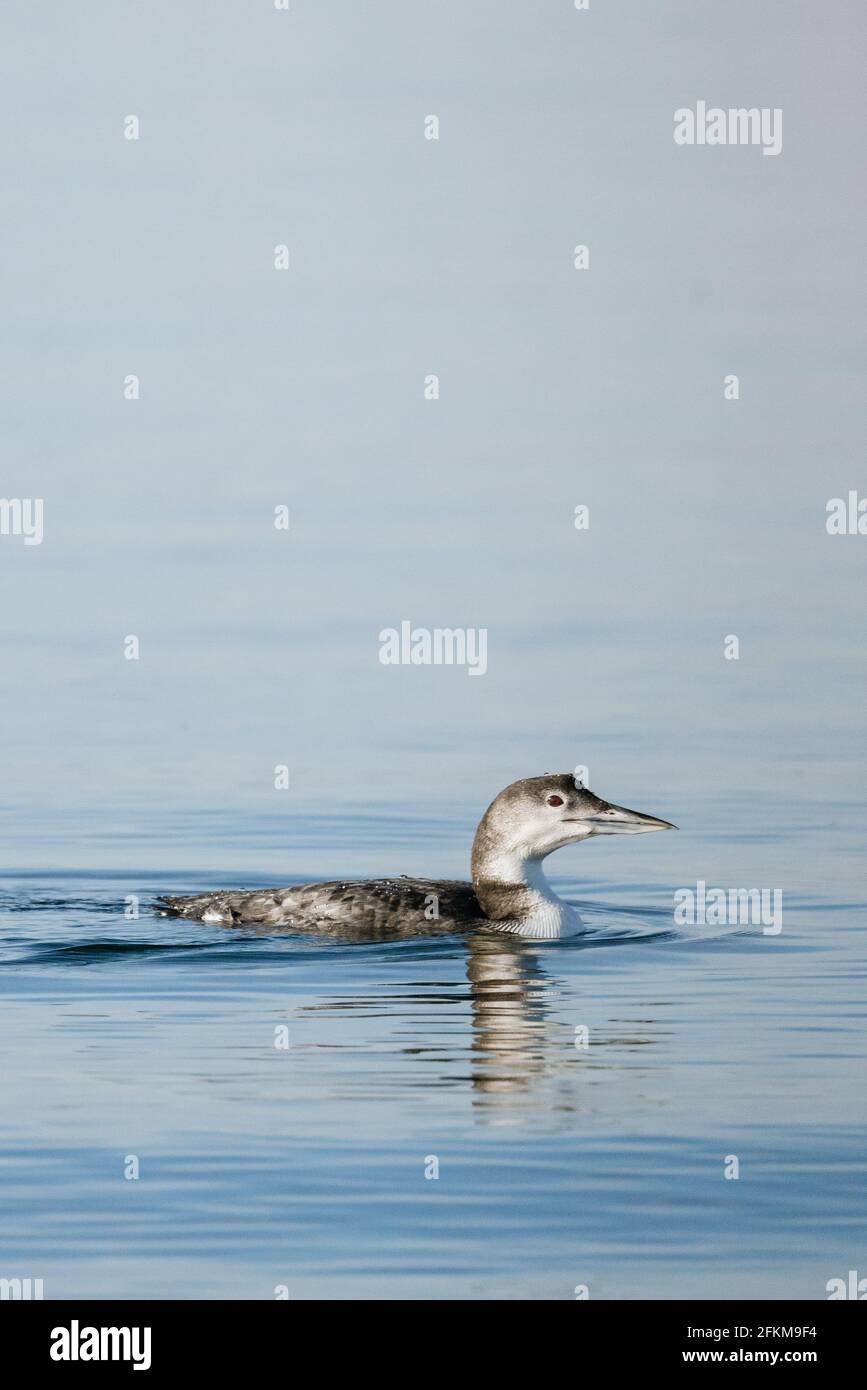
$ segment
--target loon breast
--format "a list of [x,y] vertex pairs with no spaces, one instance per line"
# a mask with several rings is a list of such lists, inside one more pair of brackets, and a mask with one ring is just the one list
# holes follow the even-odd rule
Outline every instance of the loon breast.
[[566,938],[580,933],[585,930],[585,925],[579,913],[567,903],[558,900],[543,903],[527,915],[510,920],[493,922],[489,921],[487,925],[495,930],[528,939],[545,940],[554,940]]

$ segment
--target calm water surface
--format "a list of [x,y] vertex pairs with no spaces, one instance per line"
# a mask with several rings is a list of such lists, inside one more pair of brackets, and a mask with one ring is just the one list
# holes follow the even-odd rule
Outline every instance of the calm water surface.
[[[549,870],[587,869],[592,876],[556,881],[587,918],[586,938],[543,946],[485,937],[361,945],[209,927],[159,918],[146,905],[153,892],[288,879],[257,873],[30,871],[3,876],[2,1031],[5,1058],[0,1241],[4,1274],[44,1278],[46,1297],[271,1297],[280,1284],[294,1297],[571,1298],[580,1283],[595,1297],[824,1297],[825,1281],[864,1263],[867,1241],[864,1075],[865,911],[840,887],[841,866],[851,861],[844,834],[825,835],[832,876],[817,883],[815,838],[812,892],[787,892],[780,936],[751,927],[673,928],[671,895],[686,862],[714,862],[713,846],[687,833],[583,846],[549,861]],[[400,806],[348,813],[356,842],[397,868],[423,854],[432,872],[461,873],[472,810],[422,820]],[[741,823],[743,867],[772,859],[796,882],[810,832],[790,821],[768,832],[768,804],[758,797]],[[293,822],[296,845],[320,867],[342,842],[339,825],[325,816]],[[212,845],[242,832],[228,816],[200,826]],[[265,818],[245,830],[264,846],[287,829]],[[367,852],[346,850],[342,859],[370,872]],[[139,919],[123,917],[127,894],[141,896]],[[138,1181],[122,1176],[129,1154],[139,1159]],[[289,1025],[289,1050],[274,1047],[278,1026]],[[723,1176],[730,1155],[739,1159],[738,1181]],[[589,1028],[590,1047],[576,1049],[576,1028]]]

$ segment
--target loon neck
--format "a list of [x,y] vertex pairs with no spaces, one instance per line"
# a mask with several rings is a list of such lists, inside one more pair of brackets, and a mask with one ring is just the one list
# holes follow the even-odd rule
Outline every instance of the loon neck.
[[472,874],[475,893],[485,915],[497,930],[522,936],[550,939],[571,935],[581,930],[583,924],[577,911],[557,896],[544,874],[541,857],[519,852],[505,852],[493,847],[479,846],[478,837],[473,853]]

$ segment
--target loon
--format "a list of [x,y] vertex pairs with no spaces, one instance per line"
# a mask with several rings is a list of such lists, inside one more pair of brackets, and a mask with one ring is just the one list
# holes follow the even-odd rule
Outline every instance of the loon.
[[192,896],[163,896],[156,900],[161,913],[215,924],[278,927],[368,941],[489,929],[529,939],[552,940],[576,935],[584,924],[577,910],[554,893],[542,871],[543,858],[565,845],[605,834],[631,834],[678,828],[666,821],[607,802],[580,785],[570,773],[527,778],[512,783],[497,795],[478,824],[472,850],[472,883],[408,878],[324,882],[257,891],[229,891]]

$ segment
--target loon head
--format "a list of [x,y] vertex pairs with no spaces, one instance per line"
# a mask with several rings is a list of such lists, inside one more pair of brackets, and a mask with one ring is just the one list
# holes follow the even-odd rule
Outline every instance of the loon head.
[[596,835],[633,834],[677,828],[667,821],[605,801],[576,782],[572,774],[564,773],[524,779],[513,783],[500,792],[485,812],[476,832],[472,856],[472,874],[477,896],[487,916],[501,920],[537,910],[540,896],[551,902],[559,902],[542,875],[541,861],[552,852],[568,844],[583,841]]
[[507,786],[492,802],[480,824],[476,838],[481,848],[500,851],[510,856],[539,860],[564,845],[599,835],[643,833],[677,827],[664,820],[605,801],[576,782],[572,774],[565,773],[524,779]]

